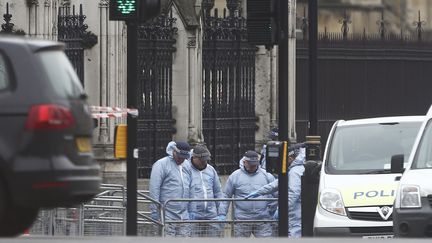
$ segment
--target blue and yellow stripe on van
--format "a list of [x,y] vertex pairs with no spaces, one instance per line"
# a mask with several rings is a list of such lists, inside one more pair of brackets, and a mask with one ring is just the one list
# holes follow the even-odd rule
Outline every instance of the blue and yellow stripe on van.
[[381,185],[374,184],[359,186],[341,188],[341,192],[343,199],[345,207],[373,206],[386,205],[392,205],[395,199],[398,182],[387,184],[379,184]]

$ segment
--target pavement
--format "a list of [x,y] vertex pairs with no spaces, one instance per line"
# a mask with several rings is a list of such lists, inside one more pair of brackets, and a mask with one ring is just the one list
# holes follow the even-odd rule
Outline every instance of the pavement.
[[[262,243],[264,239],[260,238],[222,238],[218,239],[214,238],[164,238],[142,237],[43,237],[23,236],[25,237],[13,238],[6,238],[0,239],[0,243],[44,243],[48,242],[63,243],[202,243],[204,239],[206,243],[218,243],[222,242],[227,243]],[[288,240],[293,243],[297,242],[308,243],[321,243],[325,242],[338,243],[345,243],[348,241],[351,243],[365,242],[366,239],[368,243],[383,243],[383,239],[372,239],[350,238],[306,238],[298,239],[276,238],[265,238],[265,243],[287,243]],[[423,243],[430,242],[430,239],[386,239],[385,241],[390,240],[394,242],[419,243]]]

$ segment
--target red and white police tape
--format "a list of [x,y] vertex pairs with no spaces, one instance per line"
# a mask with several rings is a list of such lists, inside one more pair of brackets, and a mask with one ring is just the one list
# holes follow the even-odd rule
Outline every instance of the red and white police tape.
[[138,116],[138,110],[136,109],[123,108],[115,107],[110,107],[94,106],[90,106],[90,109],[92,114],[92,118],[97,118],[95,119],[104,118],[116,118],[127,117],[127,114],[130,114],[134,116]]

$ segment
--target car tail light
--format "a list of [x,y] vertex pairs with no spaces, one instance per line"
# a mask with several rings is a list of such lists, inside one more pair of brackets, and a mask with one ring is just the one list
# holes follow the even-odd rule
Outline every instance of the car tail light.
[[26,125],[26,130],[57,130],[64,129],[72,127],[75,123],[73,116],[71,112],[68,108],[57,105],[49,104],[44,104],[40,105],[32,106],[29,113]]

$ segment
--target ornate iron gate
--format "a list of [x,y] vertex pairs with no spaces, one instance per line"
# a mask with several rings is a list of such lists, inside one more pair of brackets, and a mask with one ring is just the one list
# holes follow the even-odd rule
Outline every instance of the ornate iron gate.
[[137,145],[140,152],[138,163],[138,176],[141,178],[149,178],[152,164],[158,159],[164,156],[166,147],[175,132],[173,125],[175,122],[172,117],[172,67],[175,38],[178,29],[173,26],[176,20],[170,13],[170,16],[162,15],[149,24],[143,24],[138,27],[138,96],[138,103],[139,115],[137,125],[138,134],[137,139]]
[[18,30],[14,28],[14,24],[11,22],[12,16],[13,15],[9,13],[9,2],[7,2],[6,5],[6,12],[3,16],[5,23],[0,25],[2,26],[1,27],[0,34],[4,33],[6,34],[25,35],[25,33],[22,29],[18,29]]
[[246,21],[239,13],[237,0],[227,0],[228,16],[225,9],[222,17],[218,17],[218,10],[214,9],[214,16],[210,15],[214,4],[214,0],[204,0],[202,4],[204,11],[203,64],[203,132],[205,141],[213,156],[213,160],[219,172],[227,175],[237,168],[240,156],[247,150],[255,148],[256,117],[255,112],[255,57],[256,47],[249,45],[246,40]]
[[73,65],[83,85],[84,85],[84,50],[92,47],[97,44],[97,36],[92,33],[87,31],[88,26],[83,22],[87,16],[83,15],[82,4],[80,4],[79,14],[75,14],[75,6],[72,7],[72,13],[70,6],[59,7],[57,27],[58,31],[58,41],[66,43],[66,47],[65,52],[69,59]]
[[[416,23],[416,30],[412,33],[388,34],[383,16],[377,22],[379,29],[379,33],[349,33],[347,14],[339,21],[341,25],[341,33],[330,33],[325,31],[319,34],[318,47],[318,91],[318,135],[321,135],[321,144],[325,145],[330,130],[334,122],[339,119],[353,119],[383,116],[416,115],[424,115],[432,102],[429,92],[432,88],[430,80],[432,73],[432,36],[427,36],[422,29],[424,22],[419,19]],[[297,39],[296,84],[297,92],[296,100],[297,120],[297,141],[304,141],[308,131],[308,112],[309,100],[308,93],[309,87],[308,44],[307,39]],[[303,26],[306,26],[307,19],[303,17]]]

